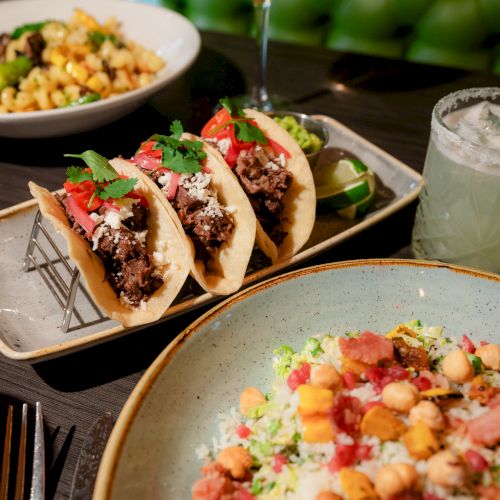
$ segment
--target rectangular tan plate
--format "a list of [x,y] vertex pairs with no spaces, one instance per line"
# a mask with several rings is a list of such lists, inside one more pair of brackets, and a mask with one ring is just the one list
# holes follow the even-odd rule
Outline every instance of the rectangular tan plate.
[[[126,334],[149,325],[133,329],[125,329],[112,320],[100,320],[94,305],[86,296],[82,286],[78,291],[75,311],[69,332],[63,333],[60,327],[62,320],[62,311],[37,271],[25,273],[21,270],[23,259],[37,207],[33,200],[10,207],[0,212],[0,290],[0,352],[10,358],[31,363],[64,355]],[[368,228],[416,199],[423,185],[422,177],[415,171],[333,119],[319,115],[315,118],[323,120],[330,129],[330,146],[346,149],[352,152],[373,169],[380,181],[375,208],[361,221],[346,221],[331,215],[319,215],[310,239],[302,251],[289,260],[248,274],[245,281],[245,287],[298,263],[306,260]],[[217,299],[210,294],[189,290],[189,283],[160,321],[164,321],[174,316],[194,309]],[[64,254],[66,246],[59,236],[52,233]],[[50,230],[49,224],[44,225]],[[86,326],[80,327],[83,322]]]

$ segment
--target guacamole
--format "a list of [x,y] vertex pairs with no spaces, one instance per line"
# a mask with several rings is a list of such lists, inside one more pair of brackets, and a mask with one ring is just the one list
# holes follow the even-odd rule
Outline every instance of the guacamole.
[[322,141],[316,134],[309,132],[302,126],[301,126],[293,116],[288,115],[286,116],[273,118],[277,123],[290,133],[297,142],[305,154],[315,153],[320,150],[323,145]]

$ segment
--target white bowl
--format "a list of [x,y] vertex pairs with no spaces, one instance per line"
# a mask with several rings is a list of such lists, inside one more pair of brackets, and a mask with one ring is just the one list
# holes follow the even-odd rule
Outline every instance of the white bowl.
[[23,138],[34,138],[66,135],[96,128],[119,118],[141,106],[155,93],[182,75],[192,64],[200,49],[201,42],[198,31],[189,21],[179,14],[164,8],[113,0],[26,0],[22,1],[2,1],[0,7],[0,32],[9,32],[14,28],[26,23],[42,21],[47,19],[68,20],[77,6],[92,15],[100,22],[104,22],[107,18],[114,16],[121,22],[124,36],[155,52],[166,61],[166,65],[158,74],[154,82],[144,87],[107,99],[76,107],[18,113],[0,114],[0,136]]

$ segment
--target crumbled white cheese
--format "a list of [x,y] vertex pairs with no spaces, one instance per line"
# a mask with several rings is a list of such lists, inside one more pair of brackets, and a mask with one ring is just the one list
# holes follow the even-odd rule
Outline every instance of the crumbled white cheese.
[[171,179],[172,176],[170,171],[166,172],[158,178],[158,183],[162,186],[163,186],[162,190],[168,191],[170,185]]
[[232,206],[226,206],[225,208],[227,213],[232,214],[234,214],[237,210],[237,208]]
[[95,212],[91,212],[89,215],[89,217],[93,220],[96,225],[103,221],[104,217]]
[[220,205],[218,201],[215,197],[210,197],[205,207],[202,209],[201,214],[208,217],[213,218],[219,218],[223,216],[222,210]]
[[217,143],[217,147],[221,154],[224,156],[226,155],[231,145],[231,141],[230,138],[226,138],[219,140]]
[[135,239],[140,243],[145,244],[148,231],[149,230],[145,230],[140,232],[135,232],[134,235]]
[[280,153],[280,155],[278,157],[278,162],[280,165],[280,166],[284,168],[286,164],[286,161],[284,153]]
[[278,165],[272,161],[270,161],[266,164],[266,168],[273,171],[278,171],[280,169],[279,165]]
[[121,220],[120,213],[113,210],[108,210],[104,216],[104,220],[105,224],[114,229],[119,229],[121,224]]
[[93,244],[92,249],[93,251],[97,250],[98,246],[98,243],[100,239],[105,233],[108,229],[105,224],[102,224],[97,227],[92,236],[92,240]]

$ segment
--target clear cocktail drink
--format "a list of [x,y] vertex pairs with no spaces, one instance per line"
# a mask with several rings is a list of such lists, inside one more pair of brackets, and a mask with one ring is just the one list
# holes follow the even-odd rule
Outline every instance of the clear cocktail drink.
[[484,88],[463,90],[445,97],[435,106],[432,118],[431,135],[424,168],[425,186],[420,196],[413,233],[413,249],[417,258],[437,260],[479,268],[500,273],[500,88]]

